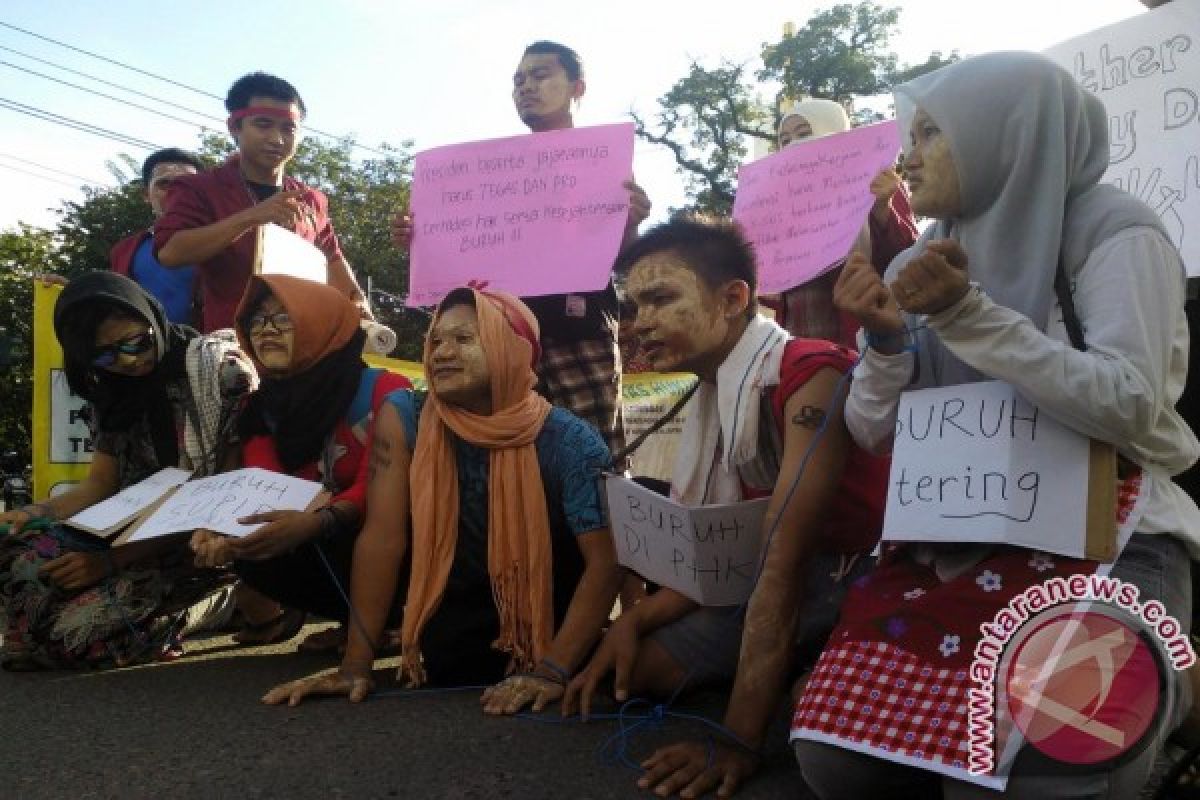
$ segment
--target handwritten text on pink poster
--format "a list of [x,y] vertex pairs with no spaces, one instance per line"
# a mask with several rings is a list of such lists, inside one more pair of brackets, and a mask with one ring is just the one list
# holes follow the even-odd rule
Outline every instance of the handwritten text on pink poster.
[[451,290],[474,280],[523,297],[596,290],[606,285],[621,242],[629,210],[629,192],[621,184],[632,176],[633,125],[625,123],[556,131],[440,147],[420,153],[415,158],[411,202],[414,225],[411,255],[409,306],[433,305]]
[[836,265],[847,255],[874,202],[868,185],[881,169],[893,165],[900,148],[897,122],[888,121],[794,145],[770,156],[740,167],[733,217],[741,224],[756,248],[759,269],[758,286],[760,293],[777,293],[805,283]]

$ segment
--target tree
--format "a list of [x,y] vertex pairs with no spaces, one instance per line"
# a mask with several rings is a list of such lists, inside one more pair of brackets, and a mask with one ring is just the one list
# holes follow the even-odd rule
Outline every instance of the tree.
[[21,454],[24,463],[29,463],[31,428],[33,343],[32,336],[33,276],[52,260],[56,246],[52,232],[22,224],[15,230],[0,233],[0,383],[5,387],[0,393],[0,450],[14,450]]
[[[653,120],[631,111],[638,137],[669,149],[675,159],[678,172],[685,177],[690,210],[728,215],[732,208],[737,168],[749,151],[746,141],[758,139],[773,143],[781,112],[790,102],[805,97],[826,97],[848,105],[857,98],[883,94],[899,83],[959,59],[956,52],[946,59],[936,51],[921,65],[897,67],[897,56],[888,49],[899,20],[899,8],[884,8],[869,0],[856,5],[842,4],[817,13],[800,30],[762,47],[762,67],[754,73],[755,83],[747,77],[748,65],[723,61],[713,70],[696,63],[658,102],[660,107]],[[857,125],[881,120],[884,115],[871,109],[862,109],[852,115]],[[774,99],[770,106],[757,99],[765,94]]]

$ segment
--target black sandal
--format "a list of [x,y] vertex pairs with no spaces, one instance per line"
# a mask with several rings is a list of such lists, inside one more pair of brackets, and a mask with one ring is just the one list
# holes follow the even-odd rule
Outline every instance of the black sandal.
[[233,641],[239,644],[249,646],[260,646],[276,644],[288,641],[296,636],[305,623],[306,613],[302,610],[285,608],[275,618],[259,623],[244,623],[239,631],[233,635]]

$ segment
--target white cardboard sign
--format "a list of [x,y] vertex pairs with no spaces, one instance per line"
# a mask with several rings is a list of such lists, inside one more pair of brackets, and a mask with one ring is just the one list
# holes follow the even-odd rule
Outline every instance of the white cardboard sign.
[[995,381],[905,392],[901,395],[884,524],[884,540],[962,543],[1000,542],[1083,558],[1086,537],[1090,441],[1032,406],[1009,385]]
[[66,520],[65,524],[96,533],[111,531],[133,519],[137,515],[146,510],[174,488],[186,482],[191,476],[191,471],[172,467],[163,469],[137,483],[127,487],[106,500],[89,507]]
[[701,605],[712,606],[738,605],[748,599],[754,588],[768,498],[731,504],[694,507],[684,506],[622,477],[606,476],[606,490],[612,532],[619,562],[649,580],[678,591]]
[[258,468],[245,468],[184,483],[128,537],[131,542],[203,528],[231,536],[242,537],[258,529],[263,524],[245,525],[236,521],[241,517],[276,510],[305,510],[322,489],[321,484]]
[[1156,211],[1181,252],[1190,276],[1200,275],[1200,0],[1176,0],[1157,9],[1056,45],[1045,54],[1072,73],[1080,84],[1103,100],[1109,116],[1110,164],[1104,180],[1134,194]]

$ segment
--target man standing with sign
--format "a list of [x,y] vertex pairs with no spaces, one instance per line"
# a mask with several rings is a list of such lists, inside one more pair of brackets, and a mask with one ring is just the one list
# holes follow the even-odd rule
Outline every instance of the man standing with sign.
[[260,225],[277,224],[314,244],[327,255],[328,283],[348,295],[368,317],[365,298],[341,250],[328,213],[328,201],[323,193],[283,174],[297,150],[299,126],[307,111],[302,99],[290,82],[258,71],[238,79],[229,90],[225,103],[229,112],[228,129],[239,151],[216,169],[176,181],[168,195],[166,212],[155,226],[154,255],[163,266],[176,268],[198,263],[203,289],[203,315],[199,325],[203,331],[234,327],[234,313],[253,269],[256,237],[252,234]]
[[[621,407],[621,362],[617,342],[618,299],[612,282],[599,291],[522,298],[537,317],[540,326],[542,357],[538,370],[539,382],[538,391],[555,405],[563,407],[598,428],[613,454],[624,448],[624,425]],[[527,46],[513,77],[512,97],[519,117],[532,133],[574,128],[572,103],[578,104],[586,89],[581,58],[572,48],[551,41],[539,41]],[[631,179],[624,184],[630,193],[630,210],[623,243],[632,242],[652,206],[645,192]],[[399,248],[408,251],[413,235],[413,217],[403,212],[393,221],[393,240]]]

